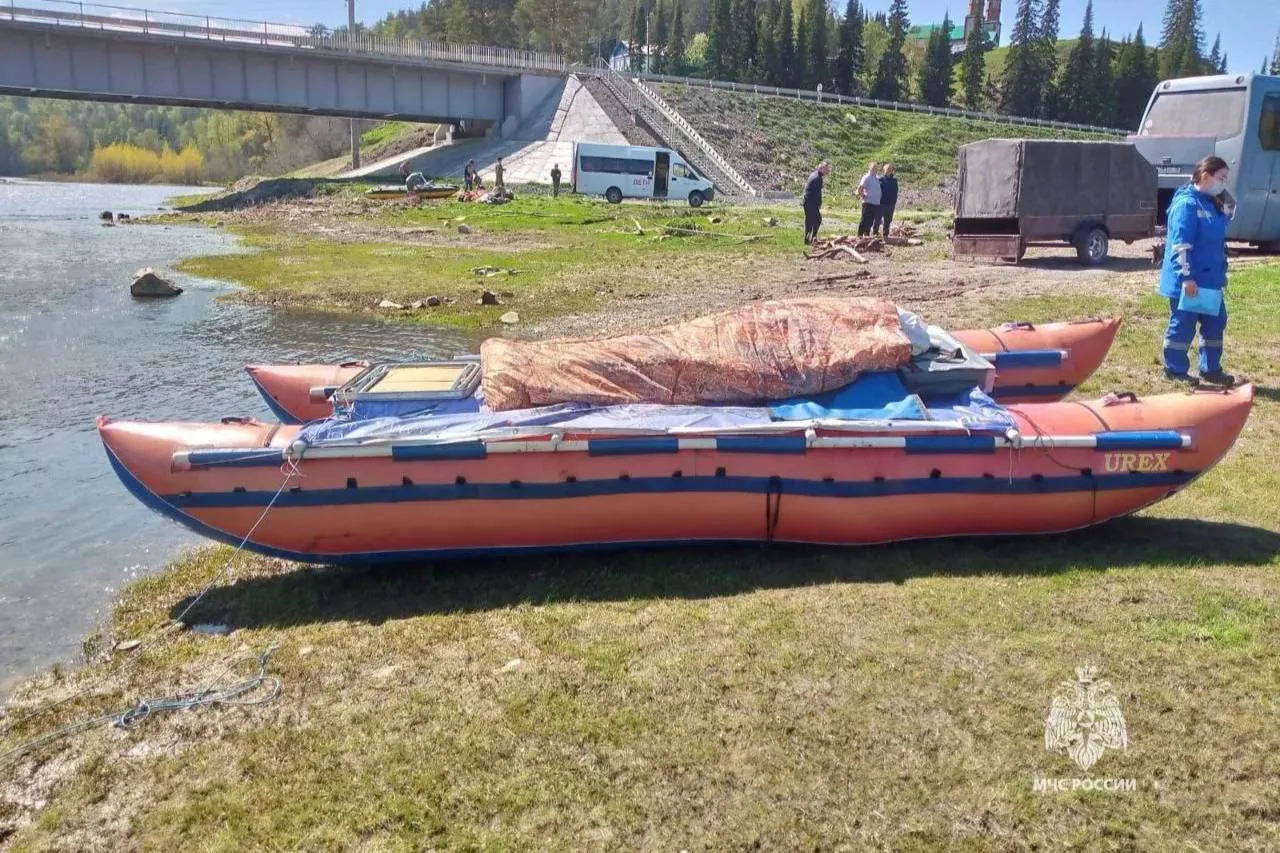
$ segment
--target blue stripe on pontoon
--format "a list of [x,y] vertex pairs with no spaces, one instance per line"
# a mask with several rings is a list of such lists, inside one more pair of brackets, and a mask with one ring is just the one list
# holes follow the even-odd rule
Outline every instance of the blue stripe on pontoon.
[[[509,482],[428,484],[287,490],[276,499],[276,508],[468,500],[500,501],[511,500],[581,498],[640,494],[761,493],[780,488],[788,495],[855,498],[913,495],[965,494],[988,495],[1065,493],[1128,488],[1182,485],[1191,475],[1176,473],[1128,473],[1112,475],[1047,477],[1040,479],[1007,477],[923,478],[825,482],[820,480],[740,476],[639,477],[566,482]],[[276,493],[272,491],[202,492],[162,496],[162,500],[178,508],[264,507]]]
[[423,445],[393,446],[391,456],[393,460],[400,461],[423,460],[478,459],[483,459],[487,457],[486,445],[481,440],[448,444],[434,445]]
[[302,421],[291,414],[283,408],[275,401],[267,390],[258,380],[254,374],[250,373],[250,377],[262,397],[273,414],[282,424],[293,425],[302,423]]
[[944,454],[965,453],[995,453],[995,436],[910,436],[905,439],[905,453],[911,454],[940,453]]
[[802,436],[721,436],[716,438],[716,447],[717,451],[777,454],[781,453],[802,454],[807,451],[807,439]]
[[[345,554],[321,554],[292,551],[249,542],[244,547],[249,550],[274,558],[329,565],[349,565],[380,561],[407,561],[500,555],[605,551],[638,546],[649,548],[687,546],[691,544],[711,545],[721,541],[740,544],[744,541],[755,543],[758,539],[742,540],[699,539],[695,540],[624,541],[545,546],[503,546],[487,548],[431,549],[395,551],[358,552]],[[241,545],[241,537],[213,527],[176,508],[148,489],[126,469],[104,440],[104,447],[111,466],[128,491],[148,508],[177,522],[200,535],[232,546]],[[1164,486],[1171,475],[1132,474],[1116,477],[1093,477],[1092,484],[1112,479],[1125,481],[1112,488],[1141,488],[1155,485],[1153,478],[1160,477]],[[1178,474],[1179,481],[1168,485],[1185,485],[1199,474]],[[1081,525],[1076,525],[1066,529],[1078,529]]]
[[270,466],[283,464],[283,451],[278,448],[272,449],[266,448],[259,450],[233,449],[218,449],[191,451],[188,455],[188,463],[193,466]]
[[1097,451],[1129,450],[1149,450],[1180,449],[1182,445],[1182,437],[1178,432],[1171,430],[1151,431],[1102,432],[1095,434],[1096,447]]
[[1056,385],[1027,385],[1023,386],[1015,385],[995,386],[990,396],[998,400],[1004,397],[1018,396],[1037,397],[1064,395],[1073,391],[1075,386],[1066,384]]
[[1061,350],[1014,350],[996,353],[991,359],[998,369],[1014,369],[1048,367],[1059,366],[1064,358]]
[[659,436],[653,437],[622,439],[589,439],[587,443],[589,456],[661,453],[675,453],[679,451],[679,439],[674,437]]

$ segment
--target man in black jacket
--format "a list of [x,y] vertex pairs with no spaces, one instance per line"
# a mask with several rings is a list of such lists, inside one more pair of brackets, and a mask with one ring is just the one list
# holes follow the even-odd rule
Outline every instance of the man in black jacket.
[[821,217],[820,210],[822,202],[822,194],[825,176],[829,171],[829,164],[824,159],[808,178],[804,190],[802,200],[805,217],[805,232],[804,241],[807,246],[815,239],[821,223]]
[[[872,230],[877,236],[888,237],[893,218],[898,196],[898,185],[892,164],[885,164],[882,174],[879,180],[881,187],[881,199],[878,212],[873,223]],[[879,231],[883,225],[883,232]]]

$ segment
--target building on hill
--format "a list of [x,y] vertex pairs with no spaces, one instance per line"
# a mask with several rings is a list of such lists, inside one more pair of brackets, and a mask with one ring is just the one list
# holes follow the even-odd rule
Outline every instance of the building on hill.
[[[1001,29],[1000,16],[1001,0],[970,0],[968,13],[961,25],[953,26],[948,34],[952,54],[962,53],[969,36],[975,27],[981,27],[992,46],[999,46]],[[927,24],[910,28],[907,39],[926,43],[942,24]]]

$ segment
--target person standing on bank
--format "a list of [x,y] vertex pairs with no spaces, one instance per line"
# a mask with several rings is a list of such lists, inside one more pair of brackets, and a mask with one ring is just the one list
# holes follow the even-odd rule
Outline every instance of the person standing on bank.
[[870,234],[872,226],[878,212],[881,198],[881,188],[878,176],[875,174],[877,163],[871,162],[856,191],[862,201],[862,214],[858,229],[858,236],[866,236]]
[[824,159],[807,179],[802,198],[802,202],[805,218],[805,226],[804,243],[809,246],[817,237],[817,233],[822,220],[820,210],[822,203],[822,196],[825,175],[829,172],[829,163]]
[[1224,292],[1227,282],[1226,232],[1230,221],[1223,198],[1229,173],[1228,164],[1217,156],[1207,156],[1196,165],[1190,182],[1174,192],[1167,214],[1167,236],[1158,292],[1169,299],[1170,317],[1163,345],[1163,364],[1166,377],[1179,382],[1194,384],[1199,381],[1190,375],[1189,348],[1199,327],[1201,338],[1199,353],[1199,380],[1230,387],[1236,380],[1221,367],[1227,312]]
[[561,177],[561,173],[558,164],[554,164],[550,174],[552,182],[553,193],[553,197],[558,197],[558,194]]
[[881,191],[879,208],[872,225],[872,233],[888,238],[898,197],[898,184],[893,165],[886,162],[879,180]]

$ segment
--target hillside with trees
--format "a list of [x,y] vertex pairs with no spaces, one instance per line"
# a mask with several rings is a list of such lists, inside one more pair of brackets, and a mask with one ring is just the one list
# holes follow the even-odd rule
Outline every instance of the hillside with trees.
[[[951,52],[949,19],[924,42],[907,38],[912,25],[909,0],[892,0],[887,12],[869,13],[862,0],[846,0],[838,15],[822,0],[435,0],[358,27],[384,36],[553,50],[576,62],[591,62],[624,46],[633,69],[776,86],[824,89],[828,92],[1130,129],[1135,128],[1155,83],[1161,79],[1226,71],[1230,62],[1217,37],[1207,48],[1201,0],[1167,0],[1157,45],[1149,45],[1143,27],[1122,36],[1096,31],[1090,3],[1074,39],[1061,39],[1060,0],[1018,0],[1008,43],[995,49],[976,27],[960,53]],[[345,119],[0,97],[0,175],[84,174],[104,179],[229,181],[248,174],[285,174],[311,163],[349,157],[349,127]],[[1261,71],[1280,74],[1280,37],[1274,55],[1263,60]]]
[[[515,47],[561,50],[574,62],[610,56],[618,44],[625,48],[633,70],[796,88],[822,87],[827,92],[1134,129],[1158,79],[1226,72],[1229,60],[1217,39],[1207,47],[1201,0],[1167,0],[1158,44],[1150,45],[1142,25],[1133,34],[1096,33],[1090,5],[1074,40],[1063,40],[1060,0],[1018,0],[1008,43],[997,50],[976,27],[961,53],[952,54],[948,34],[952,20],[934,29],[927,43],[908,39],[911,25],[909,0],[891,0],[888,11],[871,14],[860,0],[847,0],[838,15],[822,0],[604,0],[436,0],[415,10],[392,13],[371,28],[382,35],[493,43]],[[999,60],[987,62],[993,50]]]

